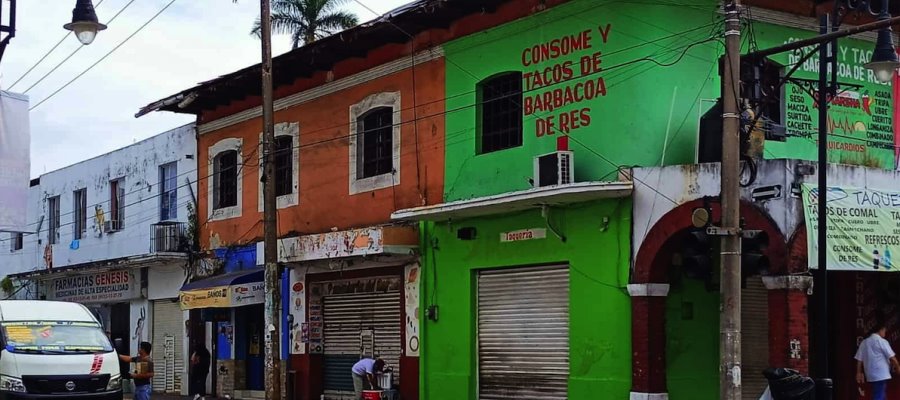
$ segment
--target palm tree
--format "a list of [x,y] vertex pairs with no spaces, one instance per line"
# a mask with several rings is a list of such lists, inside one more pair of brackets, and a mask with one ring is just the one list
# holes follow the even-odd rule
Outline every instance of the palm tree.
[[[292,48],[296,48],[303,44],[307,44],[327,36],[339,30],[350,28],[358,24],[358,20],[355,15],[338,9],[342,5],[346,4],[349,0],[273,0],[271,7],[272,11],[271,17],[273,33],[290,34],[292,41]],[[260,22],[258,19],[250,33],[259,37],[261,29]]]

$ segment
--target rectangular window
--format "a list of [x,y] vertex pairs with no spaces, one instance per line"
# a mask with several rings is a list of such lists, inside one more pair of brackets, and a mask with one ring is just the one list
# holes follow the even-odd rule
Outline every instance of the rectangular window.
[[237,181],[238,177],[237,164],[237,151],[230,150],[217,154],[214,159],[214,209],[219,209],[229,207],[233,207],[237,205]]
[[87,222],[87,202],[86,189],[80,189],[73,192],[74,223],[73,226],[74,229],[73,236],[75,240],[81,240],[86,232]]
[[177,220],[177,164],[173,162],[159,167],[160,183],[160,221]]
[[57,244],[59,239],[58,231],[60,226],[60,200],[59,196],[55,196],[48,199],[48,244]]
[[10,235],[11,247],[11,251],[15,251],[23,249],[24,246],[23,233],[11,233]]
[[124,214],[125,204],[124,200],[125,194],[124,179],[118,179],[110,182],[110,228],[114,231],[121,230],[124,226]]
[[275,167],[275,188],[277,196],[287,195],[293,193],[293,137],[291,136],[283,135],[275,138],[275,155],[274,159]]
[[523,118],[522,99],[522,72],[510,72],[493,77],[479,83],[477,90],[478,96],[478,130],[477,153],[482,154],[520,146],[523,142],[522,122]]
[[393,107],[378,107],[367,112],[358,118],[357,125],[358,145],[357,158],[362,161],[357,163],[357,179],[362,179],[390,173],[393,169]]

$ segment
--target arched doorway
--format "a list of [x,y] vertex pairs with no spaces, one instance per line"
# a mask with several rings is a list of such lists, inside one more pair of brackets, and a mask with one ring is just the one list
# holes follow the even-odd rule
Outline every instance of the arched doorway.
[[[696,279],[678,270],[677,254],[681,251],[684,236],[691,228],[691,214],[695,208],[707,206],[712,210],[713,221],[719,221],[720,209],[718,202],[712,199],[699,199],[681,205],[664,215],[647,234],[636,253],[629,291],[632,296],[633,394],[633,398],[685,400],[718,398],[718,311],[719,297],[717,283]],[[764,250],[774,270],[783,269],[786,264],[786,246],[784,236],[767,214],[750,203],[742,202],[741,208],[745,229],[762,230],[768,235],[770,245]],[[698,388],[712,388],[702,390],[710,393],[697,393]]]

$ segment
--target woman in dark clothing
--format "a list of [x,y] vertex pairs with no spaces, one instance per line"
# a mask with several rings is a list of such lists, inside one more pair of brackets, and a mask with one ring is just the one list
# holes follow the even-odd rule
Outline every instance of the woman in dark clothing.
[[194,346],[194,351],[191,357],[190,386],[190,393],[195,400],[204,400],[206,395],[206,383],[210,368],[211,354],[201,342]]

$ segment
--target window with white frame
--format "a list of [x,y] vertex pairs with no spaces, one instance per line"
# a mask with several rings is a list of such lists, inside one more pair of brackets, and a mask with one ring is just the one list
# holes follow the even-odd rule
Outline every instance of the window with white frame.
[[10,233],[10,240],[11,244],[10,251],[14,252],[15,251],[22,250],[24,246],[24,234],[19,232]]
[[399,92],[375,93],[350,107],[350,193],[355,194],[390,187],[400,183],[400,169],[401,105]]
[[173,162],[159,166],[160,208],[160,221],[167,221],[177,219],[177,203],[178,199],[177,192],[177,163]]
[[47,199],[48,223],[48,244],[57,244],[59,240],[58,232],[60,227],[60,196],[55,196]]
[[242,149],[242,140],[238,138],[227,138],[221,140],[209,148],[208,157],[208,170],[211,176],[207,180],[209,220],[218,220],[236,217],[241,215],[242,199]]
[[[274,182],[277,198],[277,208],[281,209],[299,204],[299,157],[300,153],[299,136],[299,122],[284,122],[275,125],[275,148],[273,156],[275,165],[275,173]],[[264,154],[262,133],[260,133],[259,166],[260,177],[264,175],[264,161],[262,155]],[[262,180],[259,182],[258,211],[264,211],[264,188]]]
[[121,178],[110,181],[110,227],[109,231],[117,231],[122,230],[124,226],[125,202],[125,185],[124,178]]
[[79,240],[83,238],[86,233],[87,227],[87,197],[86,189],[80,189],[73,192],[74,219],[73,230],[73,235],[74,239]]

